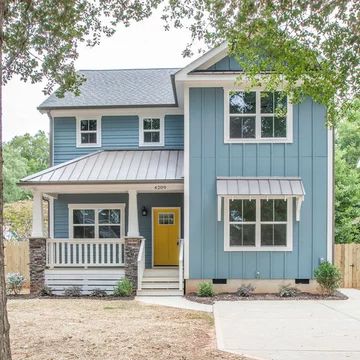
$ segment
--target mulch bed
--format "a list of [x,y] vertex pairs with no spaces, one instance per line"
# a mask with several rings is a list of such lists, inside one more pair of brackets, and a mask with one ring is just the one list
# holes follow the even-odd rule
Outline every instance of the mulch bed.
[[44,299],[79,299],[100,300],[124,300],[128,301],[130,300],[134,300],[135,296],[127,297],[123,297],[111,295],[103,296],[93,296],[89,295],[73,296],[53,295],[49,296],[42,296],[35,294],[20,294],[16,295],[7,295],[7,299],[9,300],[24,299],[37,299],[35,298]]
[[269,300],[280,300],[285,301],[292,300],[290,301],[303,300],[346,300],[349,298],[347,296],[338,291],[337,291],[332,295],[326,295],[314,294],[302,292],[297,295],[293,297],[280,297],[279,295],[271,293],[258,294],[254,294],[248,297],[242,297],[234,293],[225,293],[217,294],[212,297],[200,297],[193,293],[189,294],[185,296],[188,300],[204,304],[208,304],[212,305],[217,301],[246,301]]

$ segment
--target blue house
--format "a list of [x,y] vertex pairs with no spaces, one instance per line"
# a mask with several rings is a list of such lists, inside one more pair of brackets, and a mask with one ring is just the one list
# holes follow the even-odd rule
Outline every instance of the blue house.
[[[117,280],[126,276],[134,282],[138,295],[177,295],[194,291],[200,281],[212,281],[216,291],[234,291],[243,283],[253,283],[259,292],[276,291],[281,284],[293,284],[309,291],[317,291],[312,273],[322,260],[332,261],[333,231],[333,132],[325,126],[326,108],[307,97],[301,104],[291,104],[281,90],[271,93],[261,88],[250,88],[246,81],[236,81],[241,71],[239,64],[227,55],[226,44],[210,51],[183,69],[80,70],[86,79],[79,97],[69,93],[62,99],[52,95],[38,107],[41,112],[48,115],[50,123],[51,167],[21,180],[22,187],[32,190],[34,197],[32,238],[30,244],[31,290],[38,291],[45,283],[61,294],[67,286],[80,286],[85,294],[98,287],[110,292]],[[43,200],[49,203],[49,232],[43,229]]]

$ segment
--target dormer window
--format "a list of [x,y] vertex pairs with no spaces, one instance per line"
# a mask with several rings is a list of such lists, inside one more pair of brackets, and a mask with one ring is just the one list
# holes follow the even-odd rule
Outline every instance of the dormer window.
[[292,142],[292,107],[284,93],[279,91],[271,92],[256,90],[252,91],[228,90],[225,93],[225,107],[224,136],[225,143],[264,142]]
[[139,131],[139,146],[164,146],[164,119],[161,117],[144,117],[140,118]]
[[99,117],[83,117],[77,119],[77,147],[96,147],[101,146],[101,123]]

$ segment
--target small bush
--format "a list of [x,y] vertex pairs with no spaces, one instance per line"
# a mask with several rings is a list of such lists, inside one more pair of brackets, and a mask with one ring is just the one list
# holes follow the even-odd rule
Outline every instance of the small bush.
[[106,297],[107,295],[106,291],[102,289],[98,288],[95,288],[91,291],[90,296],[95,297]]
[[133,285],[131,281],[129,279],[125,278],[120,280],[119,280],[114,288],[113,294],[116,296],[127,297],[132,295],[133,293]]
[[41,297],[42,296],[51,296],[53,295],[52,290],[52,288],[48,286],[46,286],[46,285],[42,287],[39,293]]
[[198,286],[198,288],[197,295],[201,297],[212,297],[214,296],[214,292],[213,285],[211,282],[200,282]]
[[314,272],[314,276],[320,286],[322,292],[329,295],[333,294],[336,289],[340,286],[342,278],[340,270],[334,265],[326,261],[321,263],[318,268]]
[[64,295],[70,297],[80,297],[81,295],[81,288],[78,286],[72,286],[67,288],[66,288],[64,292]]
[[247,297],[251,296],[254,291],[255,291],[255,287],[253,285],[249,284],[248,285],[242,284],[244,285],[241,285],[238,291],[238,295],[242,297]]
[[6,284],[8,293],[15,295],[19,294],[21,291],[25,282],[25,277],[19,273],[8,273],[6,277]]
[[284,285],[280,287],[279,294],[280,297],[294,297],[298,295],[299,291],[299,290],[294,287],[290,287],[292,286],[289,284],[288,285]]

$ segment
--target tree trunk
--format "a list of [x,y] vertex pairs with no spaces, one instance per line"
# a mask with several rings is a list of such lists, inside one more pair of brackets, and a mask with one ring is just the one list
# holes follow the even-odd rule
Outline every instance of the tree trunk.
[[10,327],[8,320],[7,311],[6,285],[5,276],[4,246],[3,231],[3,167],[2,124],[2,87],[3,83],[2,79],[3,71],[2,73],[3,37],[4,11],[6,0],[0,0],[0,318],[0,360],[11,360],[10,337],[9,335]]

